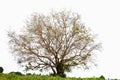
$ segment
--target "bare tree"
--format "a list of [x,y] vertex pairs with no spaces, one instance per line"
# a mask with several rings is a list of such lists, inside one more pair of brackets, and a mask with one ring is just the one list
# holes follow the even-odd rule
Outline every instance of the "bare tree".
[[32,69],[32,70],[36,69],[37,70],[51,69],[52,70],[54,75],[60,75],[60,76],[66,72],[64,71],[66,71],[70,72],[72,67],[88,67],[89,62],[90,63],[93,63],[92,59],[93,59],[94,52],[99,49],[100,44],[96,43],[95,42],[94,37],[90,32],[81,22],[80,17],[81,16],[76,13],[72,13],[71,11],[63,11],[59,12],[53,12],[47,15],[39,14],[35,14],[27,21],[25,29],[22,33],[18,34],[9,31],[8,33],[10,45],[10,47],[17,58],[19,63],[21,63],[22,66],[26,67],[26,70]]

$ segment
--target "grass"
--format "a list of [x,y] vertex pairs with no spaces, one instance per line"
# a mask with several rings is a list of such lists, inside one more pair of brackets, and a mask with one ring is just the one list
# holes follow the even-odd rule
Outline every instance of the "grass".
[[89,78],[62,78],[58,76],[54,77],[53,76],[49,76],[45,75],[47,76],[33,75],[23,75],[9,74],[0,74],[0,80],[106,80],[102,78],[95,78],[97,77]]

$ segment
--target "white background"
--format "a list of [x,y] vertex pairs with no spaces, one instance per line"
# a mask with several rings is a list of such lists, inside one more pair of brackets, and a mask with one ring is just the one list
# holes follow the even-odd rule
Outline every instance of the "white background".
[[97,34],[98,34],[97,39],[98,41],[102,42],[103,49],[102,50],[102,51],[97,53],[97,58],[96,56],[98,66],[96,67],[94,67],[87,71],[84,71],[79,69],[75,69],[71,72],[73,73],[69,73],[68,76],[83,77],[90,77],[103,75],[107,78],[120,78],[120,33],[120,1],[118,0],[0,0],[0,67],[1,65],[4,69],[4,72],[7,73],[13,71],[21,71],[22,73],[22,68],[19,67],[16,62],[14,57],[10,52],[8,45],[8,42],[7,31],[11,29],[12,30],[18,31],[23,28],[26,19],[28,19],[32,13],[36,12],[41,13],[47,13],[53,10],[59,11],[64,9],[79,13],[81,16],[82,22],[85,23],[86,27],[90,27],[93,32]]

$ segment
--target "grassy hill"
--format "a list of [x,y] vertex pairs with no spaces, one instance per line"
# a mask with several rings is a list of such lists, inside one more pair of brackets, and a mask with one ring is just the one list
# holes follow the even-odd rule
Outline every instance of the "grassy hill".
[[50,76],[46,76],[34,75],[23,75],[9,74],[0,74],[0,80],[105,80],[102,78],[94,78],[96,77],[90,78],[62,78],[57,76],[57,77]]

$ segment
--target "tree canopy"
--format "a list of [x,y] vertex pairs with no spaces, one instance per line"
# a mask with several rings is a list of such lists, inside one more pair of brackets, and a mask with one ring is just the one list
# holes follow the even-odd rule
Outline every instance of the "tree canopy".
[[61,11],[59,12],[51,12],[51,13],[46,15],[42,14],[33,14],[29,20],[27,20],[26,25],[21,33],[17,34],[16,32],[9,31],[8,33],[9,41],[10,45],[9,45],[11,49],[16,56],[18,60],[18,64],[19,63],[27,70],[47,70],[51,69],[52,70],[54,75],[63,75],[66,71],[69,72],[70,72],[73,67],[89,68],[90,63],[94,63],[93,58],[93,56],[96,50],[99,50],[100,46],[100,44],[95,42],[94,35],[90,33],[90,30],[86,28],[84,24],[82,23],[81,22],[80,15],[76,13],[74,13],[70,11]]

